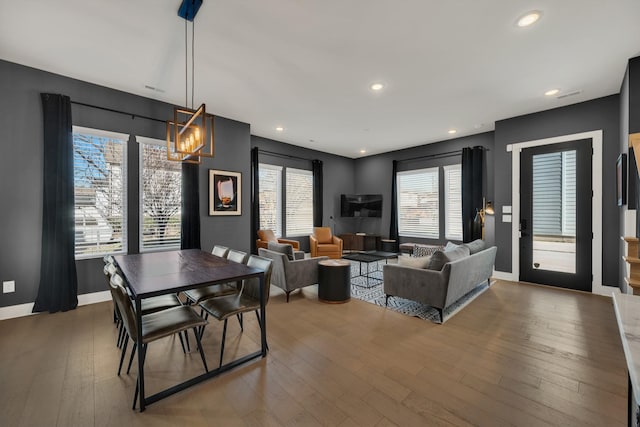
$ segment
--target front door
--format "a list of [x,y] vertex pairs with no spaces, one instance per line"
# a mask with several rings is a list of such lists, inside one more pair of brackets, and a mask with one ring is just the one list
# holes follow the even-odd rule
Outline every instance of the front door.
[[592,147],[590,139],[523,149],[521,153],[521,174],[520,203],[521,207],[520,228],[520,281],[543,284],[590,292],[592,287],[592,174],[591,165]]

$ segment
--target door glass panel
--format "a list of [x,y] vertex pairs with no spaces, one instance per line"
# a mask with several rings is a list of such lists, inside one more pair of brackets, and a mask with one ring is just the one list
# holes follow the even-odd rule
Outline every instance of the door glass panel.
[[576,274],[576,150],[533,155],[533,217],[532,221],[533,243],[533,268],[537,269]]

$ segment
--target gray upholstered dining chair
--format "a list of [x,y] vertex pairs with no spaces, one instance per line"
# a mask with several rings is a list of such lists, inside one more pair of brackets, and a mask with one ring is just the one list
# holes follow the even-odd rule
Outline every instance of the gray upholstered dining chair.
[[[201,344],[198,329],[209,323],[199,316],[191,306],[180,306],[141,316],[141,337],[137,333],[137,321],[134,307],[125,288],[121,285],[123,281],[117,272],[112,278],[115,298],[122,316],[124,326],[133,343],[133,347],[129,367],[138,346],[144,364],[147,347],[149,343],[174,334],[178,334],[192,329],[196,338],[199,352],[206,372],[208,372],[205,356]],[[133,410],[135,407],[139,390],[137,381],[133,404]],[[120,365],[126,349],[128,338],[124,344]]]
[[218,245],[216,245],[213,247],[212,254],[221,257],[226,257],[228,252],[229,252],[229,248],[224,246]]
[[[262,324],[259,313],[260,307],[260,282],[258,278],[252,278],[243,280],[239,293],[206,300],[199,304],[206,314],[205,319],[211,315],[220,321],[224,321],[219,366],[222,366],[227,327],[228,318],[235,315],[240,315],[247,312],[255,311],[260,328],[262,328]],[[263,290],[266,305],[268,301],[273,260],[252,254],[247,262],[247,266],[260,269],[264,271]],[[201,327],[200,334],[202,335],[205,327]],[[241,322],[241,330],[243,330],[243,326]]]

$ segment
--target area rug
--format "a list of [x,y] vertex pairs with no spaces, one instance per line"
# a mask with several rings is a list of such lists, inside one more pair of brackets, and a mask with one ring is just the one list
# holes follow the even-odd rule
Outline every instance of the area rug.
[[[421,303],[395,296],[389,297],[388,306],[385,306],[385,295],[383,291],[383,268],[384,262],[374,263],[370,263],[369,268],[369,279],[359,275],[360,271],[359,262],[351,261],[351,274],[352,278],[351,287],[351,296],[360,300],[393,310],[400,313],[426,320],[439,324],[443,323],[452,317],[489,287],[486,282],[478,286],[458,300],[456,303],[445,309],[443,315],[444,319],[441,320],[439,311],[435,308]],[[365,270],[365,264],[362,269]]]

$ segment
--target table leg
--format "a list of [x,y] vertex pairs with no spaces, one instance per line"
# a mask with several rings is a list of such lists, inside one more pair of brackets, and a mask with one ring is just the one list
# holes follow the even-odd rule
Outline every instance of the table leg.
[[269,292],[264,287],[264,283],[265,279],[264,274],[259,276],[260,290],[260,299],[261,307],[260,305],[261,319],[261,349],[262,357],[266,357],[267,351],[266,326],[266,304],[265,302],[266,298],[265,291]]
[[144,347],[141,340],[142,334],[142,318],[141,299],[136,297],[136,315],[137,323],[136,321],[137,335],[139,344],[138,355],[138,379],[140,413],[145,410],[145,400],[144,377]]

